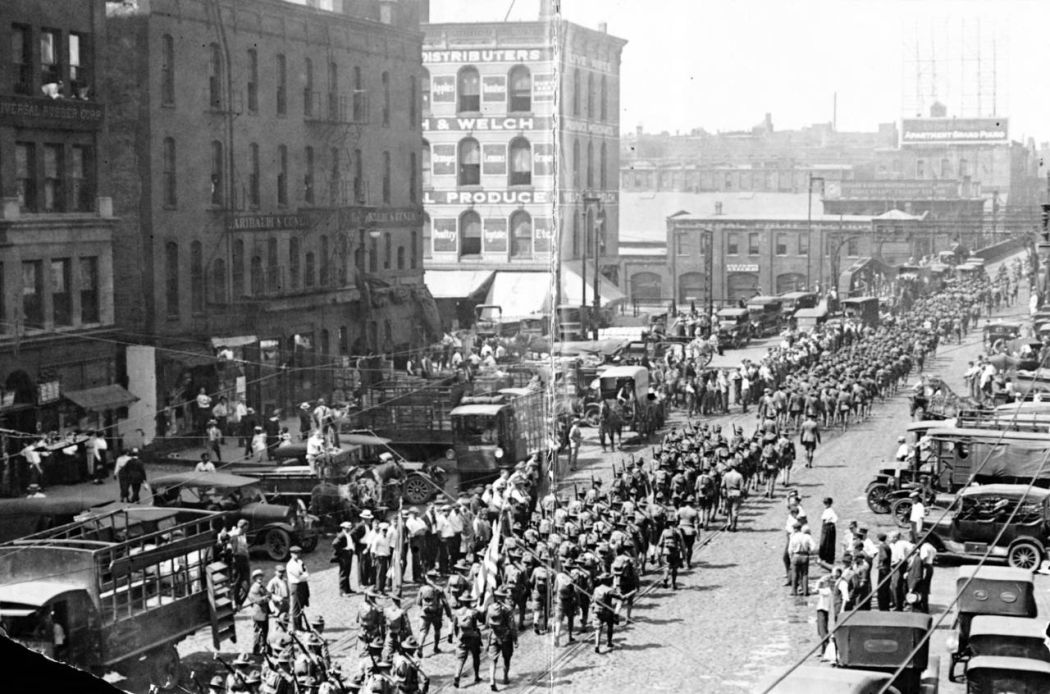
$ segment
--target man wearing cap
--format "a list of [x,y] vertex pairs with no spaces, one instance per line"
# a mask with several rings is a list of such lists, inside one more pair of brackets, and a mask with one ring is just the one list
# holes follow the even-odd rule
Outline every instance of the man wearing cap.
[[243,652],[238,654],[232,663],[233,672],[229,672],[225,680],[225,687],[228,692],[239,691],[245,691],[245,683],[249,671],[253,664],[252,660],[248,653]]
[[456,640],[456,647],[455,652],[458,664],[453,683],[454,687],[459,688],[461,678],[468,656],[471,658],[475,677],[474,684],[481,682],[480,673],[481,633],[480,627],[485,615],[475,608],[476,599],[469,595],[465,595],[460,598],[460,605],[456,611],[452,621],[453,625],[453,635]]
[[501,587],[493,593],[494,600],[487,609],[485,616],[486,624],[490,629],[487,650],[492,659],[490,674],[490,687],[492,691],[497,691],[496,680],[497,661],[502,657],[503,663],[503,684],[509,684],[509,669],[514,650],[518,643],[518,636],[512,610],[507,603],[510,597],[510,593]]
[[384,521],[380,523],[377,529],[370,534],[368,545],[368,550],[375,565],[375,589],[381,594],[385,594],[388,576],[393,550],[394,537],[390,529],[390,524]]
[[310,606],[309,574],[301,557],[301,549],[298,545],[290,548],[291,556],[286,565],[289,588],[289,631],[306,630],[306,624],[303,609]]
[[601,573],[596,578],[596,587],[592,597],[595,608],[594,614],[595,622],[595,653],[600,653],[600,646],[603,626],[606,632],[606,646],[611,649],[613,645],[612,639],[614,626],[619,620],[619,609],[623,597],[613,586],[614,576],[608,573]]
[[354,548],[355,544],[351,534],[353,524],[348,521],[340,523],[340,530],[332,541],[333,554],[332,561],[338,564],[338,589],[341,597],[348,597],[354,592],[351,587],[350,578],[353,565]]
[[[440,654],[441,628],[442,630],[443,614],[452,620],[452,614],[446,594],[435,584],[441,574],[436,570],[429,570],[426,575],[426,583],[420,589],[417,595],[417,604],[421,609],[421,632],[420,639],[425,642],[427,635],[432,627],[434,633],[434,641],[433,654]],[[425,657],[421,650],[419,657]]]
[[274,568],[274,575],[266,585],[266,590],[270,597],[270,612],[276,619],[279,627],[286,628],[289,603],[289,589],[286,576],[286,566],[279,564]]
[[922,539],[923,525],[926,511],[921,496],[918,492],[911,492],[910,497],[912,504],[909,516],[912,543],[918,544]]
[[367,550],[374,520],[373,513],[367,508],[360,511],[358,520],[350,531],[350,535],[354,543],[354,549],[357,560],[357,577],[360,586],[370,585],[372,577],[372,568],[370,556]]
[[253,636],[252,655],[264,655],[268,653],[269,624],[271,596],[263,584],[264,572],[258,568],[251,572],[252,582],[247,598],[247,602],[251,607],[251,617],[253,625]]
[[299,437],[300,441],[305,441],[308,437],[311,431],[313,421],[311,408],[309,402],[302,402],[298,410],[299,430]]
[[208,686],[208,694],[226,694],[226,685],[225,681],[221,675],[215,675],[210,679]]
[[418,509],[414,507],[407,510],[407,516],[404,521],[405,532],[408,540],[407,545],[411,552],[412,575],[415,582],[419,583],[422,576],[431,568],[426,562],[426,537],[428,529],[427,523],[421,518]]

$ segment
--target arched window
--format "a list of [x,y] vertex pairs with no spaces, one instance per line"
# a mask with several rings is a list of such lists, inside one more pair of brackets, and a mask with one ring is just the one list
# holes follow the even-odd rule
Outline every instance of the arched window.
[[221,88],[221,52],[219,44],[213,42],[209,47],[209,106],[213,109],[219,109],[222,107]]
[[425,189],[432,186],[431,175],[432,175],[431,154],[431,150],[430,143],[424,139],[421,160],[422,185]]
[[245,294],[245,270],[244,266],[245,246],[243,240],[236,240],[233,245],[231,263],[233,296],[233,300],[236,301]]
[[662,298],[662,280],[659,274],[650,272],[638,272],[631,276],[630,281],[630,298],[635,301],[644,300],[658,300]]
[[161,78],[161,102],[166,105],[171,105],[175,103],[175,65],[174,67],[175,54],[173,36],[166,34],[162,36]]
[[322,357],[327,357],[330,353],[330,332],[326,329],[322,329],[320,332],[320,352]]
[[531,73],[527,67],[520,65],[511,70],[508,77],[509,88],[508,93],[508,112],[531,112],[531,90],[532,86]]
[[461,215],[459,221],[460,244],[461,256],[475,256],[481,254],[482,244],[482,229],[481,220],[478,214],[471,209]]
[[195,240],[191,242],[190,255],[190,279],[191,301],[191,312],[195,314],[203,313],[204,309],[205,293],[205,283],[203,261],[203,252],[202,245],[200,241]]
[[210,189],[210,196],[211,204],[215,206],[219,206],[223,205],[224,171],[223,144],[219,141],[212,141],[211,146],[211,166]]
[[430,259],[432,256],[432,244],[431,240],[432,236],[431,225],[431,220],[428,214],[424,214],[422,226],[422,250],[424,259]]
[[533,227],[531,216],[523,210],[519,210],[512,215],[510,220],[511,234],[512,239],[510,249],[510,253],[512,257],[521,258],[527,258],[532,256]]
[[477,69],[468,66],[461,69],[457,77],[457,112],[480,112],[480,78]]
[[460,141],[458,158],[459,166],[458,185],[480,185],[481,157],[480,146],[475,138],[466,138]]
[[589,140],[587,144],[586,180],[586,186],[589,190],[594,187],[594,152],[593,141]]
[[179,315],[179,252],[177,242],[170,241],[165,244],[165,301],[167,316],[176,319]]
[[421,93],[421,100],[423,113],[429,113],[431,109],[431,82],[429,70],[424,69],[422,74],[420,83]]
[[599,188],[604,190],[607,186],[608,181],[607,174],[607,143],[603,141],[600,148],[599,167]]
[[680,275],[678,279],[678,301],[683,302],[694,301],[698,301],[705,298],[704,274],[697,272],[688,272]]
[[513,139],[509,145],[510,173],[509,185],[531,185],[532,167],[531,147],[527,139],[521,137]]
[[226,304],[226,269],[225,262],[222,258],[218,258],[213,262],[211,286],[210,286],[212,301],[217,304]]
[[251,258],[250,269],[250,277],[251,291],[253,296],[258,296],[264,293],[263,265],[261,256],[255,255]]
[[580,184],[580,144],[578,139],[573,141],[572,152],[572,180],[574,188],[578,188]]
[[405,270],[405,250],[404,246],[398,246],[396,253],[396,269],[401,270]]
[[411,233],[410,256],[410,269],[416,269],[418,265],[418,249],[419,233],[414,230]]
[[315,255],[313,251],[309,251],[305,254],[304,277],[304,286],[309,289],[314,287],[315,281]]

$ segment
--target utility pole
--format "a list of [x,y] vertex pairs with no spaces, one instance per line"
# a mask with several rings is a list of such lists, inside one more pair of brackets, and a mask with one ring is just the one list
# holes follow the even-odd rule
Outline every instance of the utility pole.
[[593,338],[596,342],[599,338],[597,321],[600,308],[600,302],[599,285],[600,279],[599,262],[604,249],[602,244],[605,228],[605,213],[600,198],[597,201],[595,217],[594,234],[595,243],[593,289],[593,313],[591,323],[593,327]]

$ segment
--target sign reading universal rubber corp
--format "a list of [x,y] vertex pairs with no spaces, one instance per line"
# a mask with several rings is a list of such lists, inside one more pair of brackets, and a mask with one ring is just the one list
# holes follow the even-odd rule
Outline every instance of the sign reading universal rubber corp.
[[11,95],[0,95],[0,125],[9,125],[19,127],[46,128],[54,128],[76,130],[95,130],[102,126],[105,111],[102,103],[65,99],[52,99],[45,97],[31,97]]
[[454,117],[450,118],[423,118],[422,129],[426,131],[518,131],[550,130],[553,126],[551,117]]
[[423,50],[422,55],[423,64],[448,63],[487,63],[510,62],[532,62],[549,59],[550,53],[549,49],[529,48],[502,48],[498,49],[441,50]]
[[1008,143],[1008,120],[1004,118],[919,118],[919,119],[902,119],[901,136],[901,146],[970,145]]
[[457,205],[502,204],[547,204],[551,202],[551,192],[546,190],[501,190],[497,191],[489,190],[460,191],[425,191],[423,201],[424,205],[445,204]]

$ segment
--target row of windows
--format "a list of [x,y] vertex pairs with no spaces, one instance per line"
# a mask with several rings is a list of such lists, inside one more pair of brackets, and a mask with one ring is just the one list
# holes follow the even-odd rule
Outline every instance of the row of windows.
[[[204,313],[206,300],[219,305],[246,296],[263,296],[323,288],[349,286],[350,242],[346,236],[329,237],[321,234],[316,248],[305,248],[298,237],[287,239],[286,254],[282,257],[278,239],[270,237],[264,246],[257,245],[249,259],[244,239],[234,239],[230,258],[231,270],[228,275],[226,259],[220,257],[205,260],[203,244],[197,240],[190,242],[189,265],[190,310],[195,314]],[[357,245],[352,260],[358,272],[378,272],[381,263],[383,270],[417,269],[419,264],[418,232],[412,231],[407,249],[404,245],[394,246],[394,239],[389,231],[369,240],[367,249]],[[165,245],[165,308],[167,317],[175,319],[180,316],[183,261],[177,241],[168,241]]]
[[[324,162],[313,146],[305,147],[300,161],[302,169],[294,179],[290,177],[290,159],[287,145],[279,145],[270,151],[266,167],[273,177],[273,191],[277,206],[289,206],[290,192],[298,204],[336,206],[349,203],[366,204],[373,195],[364,178],[363,151],[355,148],[352,157],[335,147],[328,148]],[[262,200],[262,161],[258,143],[249,143],[243,175],[235,178],[235,197],[254,209],[260,207]],[[177,208],[179,196],[179,169],[175,138],[163,139],[161,181],[162,204],[168,208]],[[226,159],[222,141],[211,141],[209,153],[210,178],[209,203],[222,208],[226,201]],[[380,201],[384,204],[392,203],[393,166],[390,151],[383,151],[381,157]],[[418,165],[416,153],[410,152],[404,169],[409,185],[408,195],[410,203],[418,202]],[[347,189],[344,173],[352,168],[351,189]]]
[[[26,260],[21,263],[19,280],[20,290],[16,296],[21,298],[20,311],[26,329],[42,329],[49,324],[55,327],[70,327],[77,323],[81,325],[100,323],[99,264],[97,255],[74,258],[53,258],[46,260]],[[8,309],[0,291],[0,332],[4,332],[9,325]],[[0,263],[0,290],[4,287],[5,264]]]
[[92,55],[90,35],[51,28],[37,28],[22,24],[13,24],[10,28],[11,89],[15,94],[30,95],[43,95],[53,98],[87,99],[91,97],[90,90]]
[[[314,61],[305,57],[299,75],[302,110],[304,118],[344,122],[364,123],[371,121],[369,93],[361,66],[353,66],[348,93],[340,79],[339,63],[328,61],[326,79],[322,85],[317,77]],[[207,92],[208,106],[213,109],[222,110],[227,107],[226,77],[223,53],[218,43],[208,45]],[[248,113],[258,113],[260,109],[260,60],[257,48],[251,48],[246,51],[243,67],[244,73],[237,78],[244,80],[244,98],[240,102]],[[171,35],[166,34],[161,37],[161,104],[174,107],[176,99],[176,66],[175,41]],[[272,93],[275,113],[279,116],[287,116],[289,105],[289,62],[285,54],[276,53],[273,65],[274,80]],[[380,74],[380,125],[390,127],[393,112],[392,91],[394,87],[390,73],[385,71]],[[418,78],[409,74],[407,107],[404,111],[409,129],[417,128]]]
[[[434,104],[454,103],[457,113],[480,113],[482,103],[505,104],[508,113],[525,113],[533,111],[533,102],[553,101],[555,87],[554,74],[539,75],[534,80],[529,68],[518,64],[505,75],[481,75],[474,66],[463,66],[455,76],[443,75],[431,77],[428,71],[424,70],[422,82],[422,99],[424,112],[429,112]],[[573,116],[603,121],[609,118],[607,76],[602,74],[596,86],[594,73],[587,73],[585,88],[580,68],[575,68],[573,72],[571,112]]]
[[[774,253],[779,256],[789,255],[789,246],[793,237],[796,241],[795,248],[797,255],[808,255],[810,238],[808,232],[795,233],[777,232],[774,238],[775,242]],[[761,255],[761,246],[760,248],[762,234],[757,232],[747,233],[747,255]],[[726,238],[726,255],[741,255],[740,238],[740,233],[727,233]],[[688,237],[679,234],[677,253],[681,255],[686,254],[685,242]]]
[[[542,143],[534,146],[524,137],[516,137],[506,144],[498,143],[481,145],[474,137],[465,137],[456,144],[437,144],[423,143],[422,169],[423,185],[428,187],[432,184],[431,175],[456,175],[458,186],[480,185],[482,175],[508,175],[508,185],[531,185],[533,174],[540,176],[553,175],[554,152],[551,144]],[[608,152],[607,143],[603,140],[598,149],[598,187],[604,189],[607,185]],[[588,140],[586,147],[586,188],[595,188],[595,149],[593,141]],[[574,186],[581,187],[581,147],[578,138],[572,145],[571,169]]]
[[14,145],[14,177],[16,193],[21,210],[29,212],[89,212],[94,209],[95,167],[93,159],[93,150],[90,146],[18,141]]
[[552,223],[550,218],[534,218],[524,210],[515,211],[509,218],[497,217],[482,218],[475,210],[467,210],[457,218],[437,218],[432,221],[428,215],[424,215],[423,240],[424,258],[430,258],[432,253],[455,253],[459,257],[475,257],[497,253],[520,259],[532,258],[534,254],[549,253],[551,249]]

